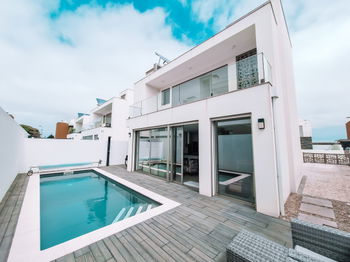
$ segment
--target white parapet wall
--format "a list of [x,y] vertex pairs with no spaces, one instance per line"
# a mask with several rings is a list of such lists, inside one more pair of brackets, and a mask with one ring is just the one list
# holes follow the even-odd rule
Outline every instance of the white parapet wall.
[[[24,169],[25,172],[29,170],[30,166],[55,165],[62,164],[72,164],[86,162],[96,162],[102,159],[102,165],[106,165],[107,153],[107,140],[83,140],[61,139],[25,139],[24,143],[25,159]],[[112,139],[110,149],[110,158],[109,165],[116,165],[123,164],[127,150],[127,141],[113,141]]]
[[102,159],[102,165],[105,165],[106,156],[106,144],[100,141],[88,140],[53,139],[31,139],[29,138],[24,140],[25,163],[23,172],[28,171],[31,166],[55,165],[64,164],[72,164],[86,162],[97,162]]
[[[33,166],[71,164],[102,161],[102,166],[106,165],[107,155],[107,140],[83,140],[61,139],[47,139],[27,138],[27,132],[17,123],[0,107],[0,202],[11,185],[18,173],[25,173]],[[125,157],[127,153],[128,142],[115,140],[112,139],[110,145],[109,165],[117,165],[124,164]]]
[[23,150],[24,140],[26,139],[27,135],[26,131],[21,127],[0,107],[0,201],[4,196],[17,174],[24,168],[24,154]]

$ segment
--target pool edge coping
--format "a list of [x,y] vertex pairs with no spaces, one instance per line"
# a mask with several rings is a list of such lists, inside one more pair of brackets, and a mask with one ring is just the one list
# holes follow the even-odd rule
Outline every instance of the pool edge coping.
[[114,223],[70,240],[41,251],[40,248],[40,175],[48,173],[45,172],[33,174],[29,179],[17,225],[14,235],[8,258],[8,262],[27,261],[51,261],[98,241],[108,237],[133,226],[170,210],[180,205],[179,203],[124,179],[99,168],[88,168],[84,170],[93,170],[153,200],[161,204],[161,205],[145,212],[128,218],[124,220]]

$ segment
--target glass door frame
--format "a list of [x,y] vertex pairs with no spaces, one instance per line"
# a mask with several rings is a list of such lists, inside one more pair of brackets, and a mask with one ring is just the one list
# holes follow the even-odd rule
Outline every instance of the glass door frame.
[[[133,149],[134,153],[132,154],[134,159],[134,163],[132,163],[133,167],[134,172],[140,172],[144,174],[150,175],[153,177],[157,177],[163,180],[169,181],[169,143],[170,139],[169,132],[169,126],[167,125],[162,125],[160,126],[150,127],[143,129],[135,129],[133,130],[134,138],[135,143],[134,141]],[[152,134],[152,130],[156,129],[160,129],[162,128],[166,128],[167,132],[168,153],[167,162],[166,166],[167,166],[166,172],[166,176],[165,178],[155,175],[151,173],[151,167],[149,163],[148,164],[149,172],[146,172],[142,170],[138,169],[140,144],[140,133],[143,131],[149,131],[149,140],[151,144]],[[151,146],[150,144],[149,155],[150,157],[151,155]]]
[[[173,167],[172,163],[173,155],[173,127],[182,127],[188,125],[195,124],[199,125],[199,121],[189,121],[180,123],[164,125],[148,127],[143,129],[133,129],[134,137],[134,146],[133,144],[134,152],[133,156],[134,160],[133,167],[134,171],[139,171],[139,169],[137,169],[139,158],[140,132],[145,131],[150,131],[150,140],[151,138],[151,130],[156,129],[163,128],[167,128],[168,151],[167,163],[166,176],[165,180],[171,182],[180,183],[173,179],[172,175],[173,173]],[[183,161],[184,137],[182,136],[183,141],[182,142],[182,149],[181,156],[182,160],[181,173],[182,174],[181,183],[183,186]],[[144,173],[158,178],[165,179],[158,176],[155,176],[150,173],[140,171]]]
[[226,121],[244,118],[250,118],[251,122],[252,143],[253,161],[253,191],[254,203],[251,203],[247,201],[243,200],[239,198],[232,197],[232,199],[238,200],[250,205],[255,206],[256,206],[256,185],[255,181],[254,160],[254,135],[252,124],[253,126],[252,115],[249,113],[245,114],[244,114],[228,116],[223,117],[213,118],[210,119],[211,123],[211,130],[212,130],[211,134],[212,146],[211,150],[212,154],[212,195],[217,195],[224,196],[228,197],[225,195],[219,194],[218,171],[218,152],[217,131],[217,127],[216,123],[220,121]]
[[[176,125],[174,126],[169,126],[170,132],[169,130],[170,137],[170,141],[169,139],[170,144],[169,163],[169,169],[168,174],[169,172],[169,177],[168,181],[177,183],[182,184],[183,184],[183,178],[184,156],[183,152],[184,148],[184,136],[183,125]],[[176,181],[176,172],[177,174],[176,167],[176,152],[174,152],[175,149],[177,145],[175,138],[176,136],[175,132],[176,128],[181,128],[181,140],[182,138],[181,145],[181,150],[180,154],[181,162],[181,172],[180,177],[181,175],[180,181]],[[175,169],[174,166],[174,159],[175,161]],[[174,177],[174,171],[175,173],[175,180]]]
[[[173,166],[171,162],[172,162],[174,152],[173,151],[174,144],[173,139],[173,134],[172,129],[175,127],[183,127],[187,125],[190,125],[195,124],[199,126],[199,122],[197,121],[188,121],[190,122],[185,122],[174,124],[172,124],[168,125],[169,131],[169,136],[170,134],[169,141],[169,156],[168,161],[169,159],[169,164],[168,175],[169,173],[168,181],[171,182],[177,183],[183,185],[183,177],[184,157],[184,151],[183,153],[184,147],[184,133],[182,132],[183,133],[182,140],[182,149],[181,156],[182,160],[181,173],[182,174],[181,183],[180,183],[173,179],[172,174],[173,176]],[[198,131],[199,133],[199,128]]]

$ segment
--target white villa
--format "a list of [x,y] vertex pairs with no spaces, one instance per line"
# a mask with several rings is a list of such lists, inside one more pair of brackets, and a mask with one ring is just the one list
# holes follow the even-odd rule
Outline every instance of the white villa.
[[134,85],[134,104],[131,108],[131,116],[127,123],[130,130],[128,171],[136,170],[196,189],[200,194],[208,196],[223,195],[240,199],[254,206],[258,212],[277,217],[284,212],[284,204],[290,193],[296,191],[300,181],[299,167],[301,163],[301,157],[292,56],[292,47],[282,7],[279,1],[275,0],[262,5],[231,24],[214,36],[161,67],[156,66]]

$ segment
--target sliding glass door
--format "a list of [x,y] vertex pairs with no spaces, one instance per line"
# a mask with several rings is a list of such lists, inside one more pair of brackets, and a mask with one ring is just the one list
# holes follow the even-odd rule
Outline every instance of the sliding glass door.
[[168,135],[167,128],[157,128],[159,129],[155,129],[151,130],[151,137],[150,142],[151,140],[150,161],[150,166],[151,174],[154,175],[167,179],[167,170],[168,148]]
[[151,131],[149,130],[145,130],[147,131],[138,131],[137,134],[137,144],[136,151],[137,149],[136,156],[136,170],[139,170],[148,173],[150,170],[150,150],[151,146],[150,141],[150,135]]
[[216,134],[217,177],[217,185],[218,193],[239,198],[252,203],[255,201],[254,192],[254,175],[252,139],[251,124],[250,118],[243,118],[239,119],[235,119],[219,121],[215,122]]
[[187,186],[197,190],[199,189],[199,163],[198,140],[198,124],[186,124],[188,125],[176,126],[171,127],[172,137],[171,159],[170,163],[171,167],[171,181],[179,183]]
[[170,181],[182,184],[194,188],[198,191],[199,185],[199,163],[198,140],[198,124],[189,124],[185,125],[179,125],[140,131],[136,131],[136,140],[135,169],[146,173],[161,177]]
[[155,129],[142,131],[137,131],[136,161],[136,169],[153,175],[161,177],[167,179],[167,171],[168,149],[168,135],[167,128],[159,128]]

